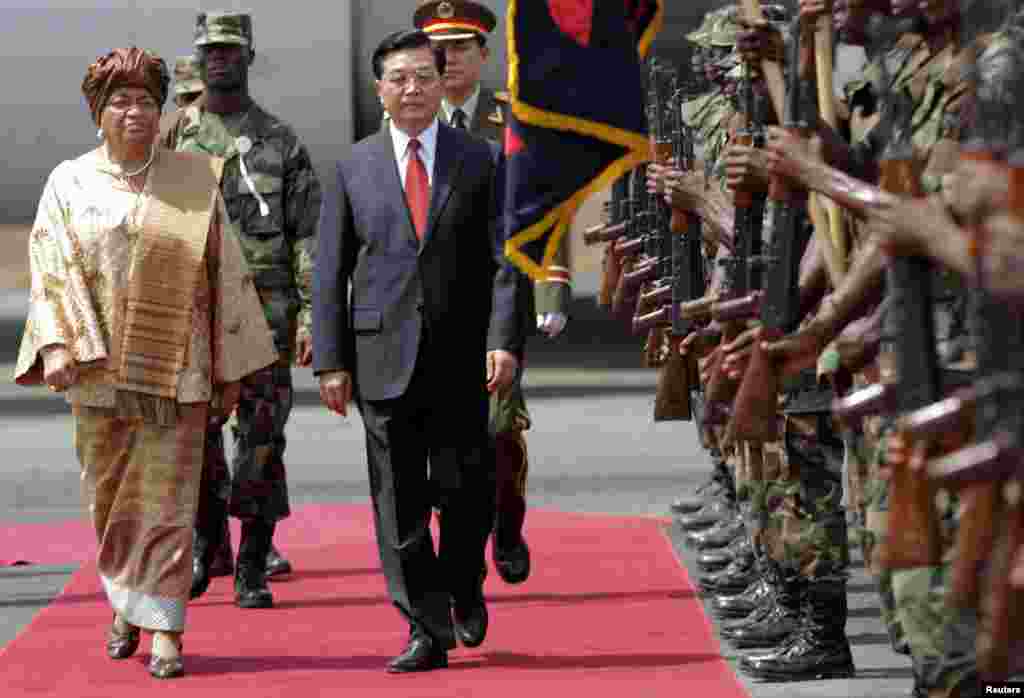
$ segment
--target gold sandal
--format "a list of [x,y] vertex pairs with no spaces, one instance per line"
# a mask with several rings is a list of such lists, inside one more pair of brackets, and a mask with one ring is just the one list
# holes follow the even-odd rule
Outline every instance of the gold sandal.
[[135,653],[140,643],[141,635],[140,628],[129,625],[127,630],[118,629],[118,618],[116,614],[107,635],[106,650],[109,658],[117,660],[129,658]]
[[[179,657],[169,658],[164,658],[153,654],[148,665],[148,670],[151,676],[158,679],[167,679],[180,677],[184,675],[184,666],[182,658],[179,653]],[[183,647],[183,641],[179,638],[177,642],[177,646],[180,654]]]

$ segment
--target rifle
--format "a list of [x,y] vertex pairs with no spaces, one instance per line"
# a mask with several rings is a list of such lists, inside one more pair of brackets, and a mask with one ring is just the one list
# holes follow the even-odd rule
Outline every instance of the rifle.
[[638,262],[637,257],[643,249],[648,232],[646,211],[641,209],[640,193],[645,187],[642,168],[636,168],[629,176],[628,194],[622,202],[623,210],[622,217],[627,223],[626,234],[613,243],[611,252],[619,261],[621,270],[612,297],[611,308],[614,317],[622,319],[631,318],[640,287],[630,275],[634,273],[634,269]]
[[616,228],[615,236],[607,240],[595,240],[594,236],[588,238],[587,234],[591,229],[584,232],[584,242],[589,245],[602,241],[606,242],[602,262],[602,273],[597,306],[610,309],[614,292],[622,272],[621,259],[615,254],[614,241],[626,234],[628,227],[628,222],[624,217],[623,201],[625,197],[626,179],[621,178],[612,184],[611,198],[604,206],[602,211],[603,223],[596,227],[601,235],[611,235],[610,231]]
[[[766,207],[768,238],[763,270],[763,296],[760,305],[761,341],[773,341],[794,330],[800,320],[799,273],[801,257],[809,237],[805,226],[806,214],[806,192],[796,190],[783,177],[773,177],[770,183]],[[726,437],[728,441],[745,440],[768,442],[778,438],[776,399],[780,388],[779,370],[762,350],[757,342],[749,365],[738,390]],[[791,69],[787,76],[784,128],[796,133],[804,132],[806,126],[801,119],[801,82],[798,68],[800,45],[798,20],[794,20],[789,62]]]
[[[978,443],[930,463],[929,474],[945,484],[960,486],[961,513],[950,595],[952,603],[980,610],[977,644],[979,673],[984,680],[1001,682],[1020,669],[1013,660],[1019,654],[1020,630],[1024,617],[1024,591],[1013,588],[1009,578],[1015,556],[1024,544],[1024,422],[1021,410],[1024,402],[1024,315],[1019,308],[999,301],[988,290],[983,262],[986,243],[984,228],[973,221],[969,248],[975,262],[978,333],[977,349],[980,378],[970,390],[974,409]],[[962,158],[995,162],[1001,161],[1004,129],[1013,119],[1014,104],[991,85],[984,95],[977,88],[976,135],[962,150]],[[1009,212],[1019,219],[1024,219],[1024,147],[1019,146],[1005,167],[1009,182]],[[1021,68],[1018,57],[1014,62],[1018,76]],[[1018,80],[1016,94],[1024,83]]]
[[[720,261],[725,270],[723,288],[710,308],[711,315],[723,328],[723,344],[730,342],[740,333],[743,310],[751,311],[750,293],[760,286],[760,269],[753,261],[761,255],[762,229],[766,199],[763,193],[739,188],[734,194],[734,247],[732,256]],[[763,147],[764,135],[761,104],[755,93],[750,66],[743,64],[743,77],[740,83],[740,102],[744,120],[743,127],[734,135],[739,145]],[[714,403],[732,403],[739,383],[727,375],[723,369],[725,355],[722,351],[709,369],[710,377],[707,388],[707,401]]]

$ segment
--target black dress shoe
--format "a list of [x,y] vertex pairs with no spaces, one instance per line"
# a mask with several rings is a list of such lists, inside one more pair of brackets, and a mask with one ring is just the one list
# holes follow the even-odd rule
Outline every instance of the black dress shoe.
[[116,623],[117,617],[116,615],[108,633],[106,644],[106,649],[108,656],[112,659],[125,659],[131,657],[136,651],[140,643],[141,633],[139,628],[131,626],[125,630],[118,629]]
[[292,573],[293,569],[291,563],[279,553],[275,546],[271,546],[266,558],[266,567],[265,574],[267,578],[278,577],[284,576]]
[[265,572],[260,566],[251,562],[240,560],[236,568],[235,581],[235,601],[237,606],[248,609],[259,608],[273,608],[273,596],[267,584]]
[[531,569],[530,551],[525,541],[521,537],[517,544],[510,547],[499,547],[495,539],[492,557],[495,567],[503,581],[509,584],[518,584],[524,582],[529,576]]
[[748,536],[740,536],[729,545],[723,548],[704,550],[699,553],[697,563],[703,571],[714,571],[725,567],[738,557],[753,554],[753,547]]
[[485,639],[489,621],[487,608],[481,590],[464,599],[453,599],[453,617],[455,634],[459,641],[466,647],[473,648],[479,646]]
[[418,632],[414,632],[403,652],[388,663],[387,668],[388,673],[406,673],[427,671],[447,667],[448,662],[447,652],[436,644],[428,634]]

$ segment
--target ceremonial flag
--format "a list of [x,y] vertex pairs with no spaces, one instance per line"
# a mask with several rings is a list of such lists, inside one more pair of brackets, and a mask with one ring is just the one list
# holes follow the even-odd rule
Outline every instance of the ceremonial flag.
[[544,280],[549,265],[579,206],[587,197],[649,159],[641,63],[661,25],[664,0],[509,0],[507,13],[508,79],[511,113],[505,136],[506,172],[505,218],[507,258],[535,280]]

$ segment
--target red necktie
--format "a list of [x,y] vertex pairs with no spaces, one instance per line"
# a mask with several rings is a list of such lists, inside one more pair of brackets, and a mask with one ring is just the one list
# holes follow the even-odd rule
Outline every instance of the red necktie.
[[405,192],[416,234],[418,239],[422,240],[426,230],[429,196],[429,179],[423,162],[418,153],[421,143],[416,139],[411,139],[408,144],[408,159],[405,182]]

